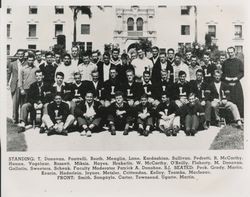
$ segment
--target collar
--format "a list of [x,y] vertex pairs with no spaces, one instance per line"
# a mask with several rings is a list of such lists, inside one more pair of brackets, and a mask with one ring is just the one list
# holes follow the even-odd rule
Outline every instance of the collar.
[[[182,84],[178,79],[178,83],[177,81],[178,84]],[[187,82],[186,80],[183,84],[186,84]]]
[[90,106],[87,102],[88,101],[85,101],[85,105],[88,107],[93,107],[94,104],[94,100]]
[[55,83],[54,82],[53,87],[61,87],[66,85],[64,84],[66,83],[62,82],[61,86],[57,85],[57,83]]
[[37,85],[38,87],[42,87],[44,84],[42,81],[40,86],[39,85],[37,81]]
[[124,103],[123,101],[121,105],[120,106],[117,102],[116,105],[118,108],[123,107]]
[[143,79],[142,84],[143,85],[148,85],[146,84],[152,85],[152,82],[150,80],[147,84]]
[[76,82],[73,82],[73,84],[74,84],[78,87],[80,87],[82,85],[82,81],[80,84],[76,84]]

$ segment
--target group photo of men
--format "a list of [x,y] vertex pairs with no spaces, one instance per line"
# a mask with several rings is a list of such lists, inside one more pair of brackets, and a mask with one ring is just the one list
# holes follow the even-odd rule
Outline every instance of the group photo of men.
[[172,48],[162,51],[156,46],[152,46],[150,51],[146,53],[144,48],[139,46],[130,53],[121,52],[119,48],[113,48],[109,51],[104,51],[102,55],[99,50],[80,52],[79,46],[72,46],[71,52],[60,54],[50,51],[43,53],[39,50],[17,50],[16,59],[7,63],[7,87],[11,94],[13,111],[12,112],[12,120],[19,128],[19,132],[24,132],[31,127],[40,127],[39,132],[49,136],[58,134],[66,136],[73,132],[79,132],[79,136],[85,136],[90,137],[107,129],[113,137],[120,131],[126,136],[131,132],[137,132],[143,136],[151,136],[153,131],[158,131],[167,136],[177,136],[179,132],[184,132],[186,136],[194,136],[201,130],[209,130],[211,125],[219,127],[223,124],[232,124],[239,129],[243,129],[244,113],[244,102],[242,86],[240,81],[244,75],[244,69],[243,62],[236,57],[236,51],[234,47],[228,46],[227,50],[216,59],[211,59],[211,51],[207,50],[199,58],[191,48],[182,53]]

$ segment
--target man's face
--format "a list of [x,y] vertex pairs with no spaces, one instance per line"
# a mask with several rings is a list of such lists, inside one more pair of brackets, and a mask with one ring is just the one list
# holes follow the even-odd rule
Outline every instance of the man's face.
[[188,100],[189,100],[189,104],[192,105],[196,104],[195,103],[195,96],[193,95],[191,96],[190,96]]
[[76,83],[76,84],[80,84],[81,82],[81,75],[77,74],[78,75],[74,75],[74,79]]
[[52,56],[51,55],[47,55],[46,58],[46,59],[47,64],[52,64],[53,60]]
[[226,59],[226,56],[225,55],[221,55],[220,57],[220,61],[221,65]]
[[132,53],[131,56],[131,60],[133,60],[137,58],[137,53]]
[[64,63],[67,67],[68,66],[71,64],[71,58],[67,56],[65,56],[64,59]]
[[197,81],[201,81],[203,79],[203,75],[202,72],[197,72],[196,75],[196,79]]
[[97,73],[92,73],[92,78],[94,82],[97,82],[99,78],[99,74],[96,72]]
[[144,54],[143,49],[142,51],[141,49],[137,51],[138,53],[139,58],[142,59],[144,58]]
[[119,96],[116,96],[115,99],[117,104],[122,104],[124,99],[123,98],[120,94]]
[[141,103],[144,107],[147,103],[148,99],[144,97],[142,97],[141,99]]
[[221,78],[221,74],[217,73],[215,73],[214,76],[215,82],[220,82]]
[[161,98],[163,103],[170,101],[169,100],[169,99],[166,95],[162,95],[162,97]]
[[115,69],[110,69],[110,77],[113,79],[115,79],[117,75],[117,73]]
[[161,63],[165,63],[166,61],[166,56],[164,54],[160,54],[159,58]]
[[134,76],[135,75],[131,72],[128,72],[126,73],[128,82],[133,82]]
[[36,54],[36,58],[39,62],[42,58],[41,52],[37,52]]
[[190,59],[192,55],[192,53],[191,52],[187,52],[186,55],[186,59],[189,60],[190,60]]
[[174,57],[174,53],[171,49],[169,52],[168,50],[168,57],[169,59],[173,59]]
[[58,75],[56,77],[56,83],[60,85],[62,84],[64,78],[62,77],[64,76]]
[[186,80],[186,74],[184,74],[180,76],[179,79],[181,83],[184,83]]
[[122,65],[127,65],[128,64],[128,60],[126,58],[122,58],[121,61],[122,61]]
[[163,81],[167,80],[167,76],[168,78],[167,73],[168,72],[161,72],[161,76],[162,80],[165,80]]
[[58,95],[56,96],[55,96],[54,100],[57,105],[60,105],[62,101],[62,97]]
[[93,53],[92,56],[92,61],[95,63],[97,63],[99,59],[98,53]]
[[178,65],[181,63],[181,58],[178,56],[176,56],[175,59],[175,64]]
[[74,48],[71,49],[71,53],[72,57],[76,58],[77,56],[78,58],[78,49],[74,47]]
[[104,63],[107,65],[110,63],[110,57],[106,55],[104,55],[103,58]]
[[55,54],[55,61],[56,63],[60,63],[60,55],[59,54]]
[[194,68],[195,67],[197,62],[196,57],[192,57],[191,60],[191,64]]
[[113,59],[117,60],[119,56],[119,52],[116,50],[115,49],[112,53],[112,55]]
[[230,48],[226,51],[228,52],[229,58],[234,58],[235,56],[235,52],[233,48]]
[[33,57],[29,57],[27,60],[28,67],[29,66],[33,66],[34,62],[34,58]]
[[24,52],[22,51],[18,51],[16,57],[17,55],[17,57],[21,62],[23,60],[24,56]]
[[149,74],[145,74],[144,73],[143,78],[146,83],[150,81],[150,75]]
[[210,58],[209,57],[208,55],[204,55],[203,60],[205,64],[209,63]]
[[87,93],[85,97],[86,102],[88,103],[92,103],[94,98],[92,93]]
[[90,62],[89,56],[83,56],[83,63],[86,65],[88,65]]
[[156,58],[157,57],[159,52],[158,51],[158,50],[154,48],[153,50],[152,48],[152,53],[154,58]]
[[42,72],[37,72],[36,75],[36,81],[38,82],[42,82],[44,76],[43,76]]

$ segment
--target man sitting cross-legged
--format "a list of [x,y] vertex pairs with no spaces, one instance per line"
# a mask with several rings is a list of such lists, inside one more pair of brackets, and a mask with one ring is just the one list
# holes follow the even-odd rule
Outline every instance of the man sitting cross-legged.
[[141,135],[148,136],[149,133],[153,127],[153,112],[152,105],[148,100],[148,96],[145,94],[144,93],[141,97],[140,104],[136,106],[136,110],[138,115],[137,114],[137,118],[138,130]]
[[178,112],[178,107],[174,101],[170,101],[169,95],[168,94],[170,93],[164,92],[162,93],[161,102],[157,107],[156,111],[158,119],[158,122],[160,130],[168,136],[173,135],[171,136],[176,136],[180,128],[180,117],[178,116],[176,116],[177,110]]
[[133,120],[133,118],[131,115],[132,109],[128,104],[128,103],[124,101],[124,97],[122,92],[121,91],[117,91],[115,94],[115,102],[110,105],[109,108],[108,123],[109,123],[111,135],[116,135],[116,130],[124,130],[123,135],[128,135],[129,130],[129,126]]
[[92,132],[99,130],[102,114],[102,106],[100,102],[95,100],[94,99],[94,93],[91,91],[87,91],[86,93],[85,100],[80,102],[76,107],[75,110],[75,116],[81,129],[81,136],[85,136],[90,137],[92,136]]
[[[48,114],[44,114],[42,118],[42,120],[44,124],[48,130],[47,135],[49,136],[53,134],[54,133],[58,133],[64,135],[68,135],[68,131],[67,130],[70,125],[74,122],[74,117],[71,113],[70,115],[69,105],[66,103],[62,101],[62,97],[61,93],[56,93],[55,98],[54,96],[54,101],[48,104],[47,108],[48,110]],[[40,128],[40,133],[44,133],[45,128],[43,127]]]

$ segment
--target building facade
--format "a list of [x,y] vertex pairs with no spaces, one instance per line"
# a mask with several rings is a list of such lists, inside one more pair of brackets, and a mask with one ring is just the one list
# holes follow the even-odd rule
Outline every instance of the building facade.
[[[127,51],[131,46],[141,38],[146,38],[163,50],[170,48],[176,49],[183,45],[190,45],[195,41],[202,44],[205,44],[205,36],[208,32],[213,38],[213,42],[217,44],[220,50],[224,50],[229,46],[235,46],[238,52],[243,52],[244,40],[246,33],[245,23],[246,17],[246,11],[243,6],[166,6],[103,6],[102,10],[95,6],[91,6],[92,16],[90,19],[86,14],[79,13],[77,18],[76,29],[77,30],[76,41],[81,43],[85,50],[94,50],[98,49],[103,52],[105,44],[110,43],[118,44],[121,50]],[[72,45],[74,24],[73,21],[73,12],[69,6],[26,6],[22,7],[8,7],[6,11],[7,47],[7,55],[14,55],[19,48],[28,49],[50,50],[57,42],[57,35],[65,35],[66,39],[66,49],[69,51]]]

